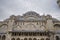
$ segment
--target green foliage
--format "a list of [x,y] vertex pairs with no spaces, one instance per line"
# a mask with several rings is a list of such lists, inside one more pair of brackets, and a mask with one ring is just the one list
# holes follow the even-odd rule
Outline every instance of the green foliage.
[[60,0],[57,0],[57,3],[60,8]]
[[60,0],[57,0],[58,5],[60,1]]

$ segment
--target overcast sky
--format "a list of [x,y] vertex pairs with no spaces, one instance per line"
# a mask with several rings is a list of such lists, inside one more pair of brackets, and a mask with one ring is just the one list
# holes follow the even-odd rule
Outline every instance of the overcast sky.
[[45,14],[49,14],[58,19],[60,19],[60,8],[58,6],[56,2],[58,1],[56,0],[0,0],[0,20],[3,20],[7,18],[11,15],[21,15],[28,11],[34,11],[40,14],[40,15]]

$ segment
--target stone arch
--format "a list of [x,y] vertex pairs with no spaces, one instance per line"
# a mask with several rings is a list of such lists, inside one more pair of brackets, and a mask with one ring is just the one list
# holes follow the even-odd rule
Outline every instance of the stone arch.
[[60,24],[55,24],[54,27],[56,31],[59,31],[60,30],[59,27],[60,29]]
[[2,24],[0,27],[4,25],[6,25],[8,28],[8,25],[6,24]]
[[6,36],[4,34],[2,37],[2,40],[5,40],[6,38]]
[[24,38],[24,40],[27,40],[27,38]]
[[44,38],[41,38],[41,40],[44,40]]
[[38,40],[35,38],[33,38],[33,40]]
[[15,40],[15,38],[10,39],[13,40]]
[[[6,30],[7,32],[6,28],[7,30],[8,26],[7,24],[3,24],[1,25],[0,26],[0,30],[5,30],[4,31]],[[4,29],[2,29],[2,28],[3,28]]]
[[32,38],[29,38],[29,40],[32,40]]
[[59,36],[56,36],[56,40],[59,40]]
[[60,24],[55,24],[54,27],[60,27]]
[[18,40],[20,40],[20,38],[15,39]]
[[46,38],[46,40],[51,40],[48,38]]

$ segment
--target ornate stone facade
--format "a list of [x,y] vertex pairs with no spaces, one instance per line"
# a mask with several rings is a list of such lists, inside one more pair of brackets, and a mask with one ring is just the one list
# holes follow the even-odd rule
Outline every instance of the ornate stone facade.
[[9,16],[11,17],[1,22],[0,23],[0,40],[60,40],[60,21],[55,18],[54,18],[50,15],[40,15],[37,13],[33,11],[28,11],[30,12],[25,12],[27,13],[23,14],[23,16],[17,15],[19,16],[11,15],[13,16]]

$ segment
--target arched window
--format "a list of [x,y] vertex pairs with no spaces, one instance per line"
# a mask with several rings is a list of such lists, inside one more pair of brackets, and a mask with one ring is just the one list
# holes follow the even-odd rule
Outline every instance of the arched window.
[[44,40],[44,38],[40,39],[43,40]]
[[17,38],[17,40],[20,40],[20,38]]
[[13,40],[15,40],[15,38],[10,39]]
[[27,40],[27,38],[24,38],[24,40]]
[[33,38],[33,40],[38,40],[35,38]]
[[59,36],[56,36],[56,40],[59,40]]
[[46,38],[46,40],[51,40],[48,38]]
[[4,34],[2,37],[2,40],[5,40],[6,38],[6,36]]
[[29,40],[32,40],[32,38],[29,38]]
[[60,27],[60,25],[59,24],[55,24],[54,27]]

